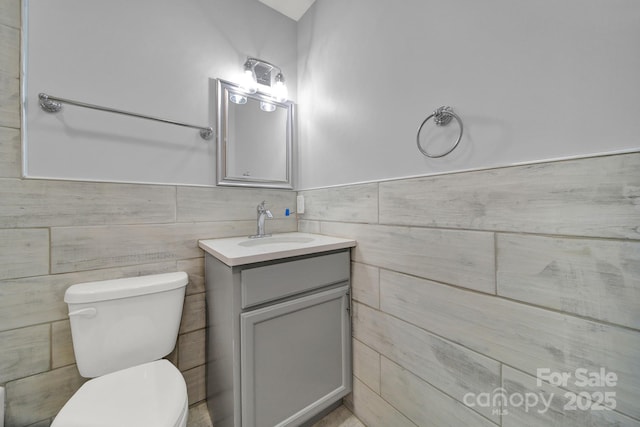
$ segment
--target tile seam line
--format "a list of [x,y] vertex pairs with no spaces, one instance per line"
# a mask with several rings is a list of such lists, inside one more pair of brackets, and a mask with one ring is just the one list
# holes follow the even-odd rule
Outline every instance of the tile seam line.
[[632,148],[611,152],[597,153],[563,157],[551,159],[546,159],[531,161],[519,162],[512,164],[497,166],[490,166],[482,168],[474,168],[450,171],[428,173],[398,177],[374,179],[354,182],[349,183],[335,184],[313,187],[296,189],[297,192],[310,191],[363,185],[377,183],[384,183],[395,182],[405,180],[424,179],[429,178],[463,174],[477,172],[500,170],[511,168],[525,168],[533,166],[541,166],[549,164],[556,164],[570,162],[586,161],[610,157],[630,155],[640,153],[640,149],[636,148]]
[[[407,371],[428,385],[435,390],[453,400],[453,401],[462,405],[466,408],[473,413],[482,417],[488,421],[493,425],[500,426],[500,424],[488,418],[483,414],[472,408],[467,406],[459,399],[453,396],[449,393],[436,386],[426,379],[407,368],[402,365],[388,356],[380,353],[381,356],[402,369]],[[381,396],[383,399],[385,397]]]
[[[640,328],[634,328],[629,326],[623,325],[600,319],[585,316],[570,312],[566,312],[550,307],[538,305],[532,303],[511,298],[503,295],[490,293],[468,288],[458,285],[419,276],[383,267],[378,267],[382,271],[386,271],[420,280],[431,282],[440,286],[444,286],[458,290],[464,291],[483,296],[496,298],[505,301],[529,307],[559,314],[608,326],[620,328],[632,332],[640,333]],[[366,265],[373,266],[370,264],[364,264]]]
[[414,426],[419,427],[416,423],[401,411],[392,404],[385,399],[382,395],[382,380],[380,385],[381,387],[380,394],[371,389],[367,384],[358,379],[362,384],[365,387],[372,393],[379,397],[381,399],[391,407],[399,414],[410,423]]
[[[521,368],[518,368],[495,358],[468,347],[467,346],[426,329],[391,314],[382,311],[382,313],[418,328],[445,341],[464,348],[467,350],[505,366],[532,377],[534,376],[530,373],[525,371]],[[382,356],[395,363],[427,383],[428,381],[412,371],[396,362],[388,356],[373,349],[375,351]],[[613,411],[618,413],[631,419],[640,421],[640,418],[636,418],[626,413],[621,412],[617,409]],[[366,342],[362,342],[360,338],[353,337],[368,347],[371,347]],[[574,391],[562,388],[563,387],[554,386],[564,391],[570,392],[574,392]],[[545,380],[544,383],[553,386]],[[438,388],[436,387],[429,383],[433,388]],[[460,402],[458,399],[454,398],[456,401]]]
[[621,237],[601,236],[578,234],[557,234],[545,232],[519,231],[495,229],[491,229],[444,227],[421,225],[412,224],[384,223],[350,222],[341,220],[321,219],[313,219],[309,218],[308,221],[321,221],[330,224],[335,224],[354,225],[359,226],[363,225],[387,227],[406,228],[413,228],[431,230],[456,231],[489,233],[518,235],[529,236],[536,236],[554,238],[581,239],[629,242],[640,241],[640,236],[636,238],[628,237]]

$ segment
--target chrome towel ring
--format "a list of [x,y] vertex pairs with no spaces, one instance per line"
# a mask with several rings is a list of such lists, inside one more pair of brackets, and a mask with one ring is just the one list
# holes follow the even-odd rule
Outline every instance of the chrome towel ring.
[[[417,146],[421,153],[426,156],[432,158],[438,158],[446,156],[456,148],[460,142],[463,134],[463,124],[461,119],[458,115],[454,113],[452,108],[447,106],[442,106],[437,109],[423,121],[418,129],[416,138]],[[451,148],[445,152],[438,154],[432,154],[428,152],[421,146],[420,137],[421,132],[424,126],[432,117],[434,122],[438,126],[444,126],[449,124],[453,118],[455,118],[460,128],[459,136]]]

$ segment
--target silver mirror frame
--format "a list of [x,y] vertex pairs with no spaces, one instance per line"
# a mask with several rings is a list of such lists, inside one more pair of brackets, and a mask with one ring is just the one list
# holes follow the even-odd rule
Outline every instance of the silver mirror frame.
[[[216,105],[217,109],[216,117],[217,123],[217,185],[224,186],[256,187],[263,188],[293,189],[293,182],[292,163],[295,134],[295,105],[292,101],[277,102],[268,94],[259,91],[252,94],[245,91],[238,85],[221,79],[217,79],[216,89],[217,101]],[[226,163],[228,142],[228,115],[229,93],[237,93],[249,98],[259,101],[266,101],[287,109],[286,140],[286,179],[282,181],[257,179],[253,177],[228,177],[228,168]]]

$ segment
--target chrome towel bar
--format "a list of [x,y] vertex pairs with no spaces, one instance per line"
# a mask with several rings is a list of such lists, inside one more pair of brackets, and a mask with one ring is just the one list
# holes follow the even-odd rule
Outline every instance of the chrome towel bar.
[[54,113],[60,111],[63,103],[91,109],[130,116],[175,125],[191,128],[198,129],[200,130],[200,135],[203,139],[208,140],[212,138],[214,132],[212,127],[203,127],[165,119],[115,109],[77,101],[53,96],[41,92],[38,96],[40,100],[40,105],[43,110],[50,113]]

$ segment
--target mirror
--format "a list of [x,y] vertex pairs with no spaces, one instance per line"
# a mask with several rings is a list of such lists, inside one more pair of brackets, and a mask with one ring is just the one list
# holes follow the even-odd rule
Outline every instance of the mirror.
[[292,151],[294,131],[294,103],[287,101],[282,103],[274,101],[270,95],[259,92],[249,94],[237,85],[218,79],[217,84],[217,137],[218,153],[217,184],[220,185],[292,189]]

